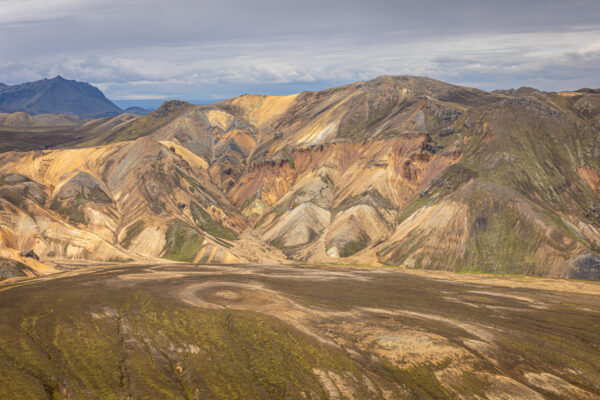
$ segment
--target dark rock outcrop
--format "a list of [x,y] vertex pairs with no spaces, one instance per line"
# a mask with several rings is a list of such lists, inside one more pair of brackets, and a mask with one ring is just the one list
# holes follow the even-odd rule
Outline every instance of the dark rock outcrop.
[[589,254],[582,255],[576,258],[573,263],[574,267],[569,277],[573,279],[600,281],[600,257],[597,256],[591,253],[587,253]]
[[34,260],[39,261],[39,256],[35,253],[33,249],[26,252],[20,254],[22,257],[36,259]]
[[24,272],[27,271],[31,274],[36,275],[31,268],[24,264],[15,260],[8,259],[0,257],[0,281],[8,279],[24,277],[29,276]]
[[110,191],[106,185],[88,173],[86,172],[79,172],[62,186],[55,199],[64,200],[74,198],[78,196],[85,200],[103,203],[111,202]]
[[449,127],[442,129],[439,134],[439,136],[444,137],[448,136],[454,133],[455,132],[453,128],[452,127]]

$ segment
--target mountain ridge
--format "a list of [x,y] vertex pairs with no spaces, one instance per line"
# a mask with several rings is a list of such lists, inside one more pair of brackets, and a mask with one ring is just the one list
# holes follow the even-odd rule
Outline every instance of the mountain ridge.
[[[247,95],[200,107],[181,101],[169,101],[147,116],[122,115],[89,122],[73,129],[71,139],[55,149],[40,152],[0,154],[0,176],[18,174],[28,181],[0,186],[4,210],[1,222],[23,238],[5,236],[5,248],[23,252],[31,248],[51,262],[52,256],[95,259],[157,257],[194,262],[332,262],[400,265],[409,268],[522,274],[600,280],[600,94],[585,92],[543,92],[530,88],[489,92],[449,84],[429,78],[406,76],[384,77],[334,88],[285,96]],[[68,238],[81,231],[100,237],[102,252],[79,242],[76,251]],[[73,233],[57,235],[55,231],[66,224]],[[69,196],[61,195],[64,184],[70,189]]]

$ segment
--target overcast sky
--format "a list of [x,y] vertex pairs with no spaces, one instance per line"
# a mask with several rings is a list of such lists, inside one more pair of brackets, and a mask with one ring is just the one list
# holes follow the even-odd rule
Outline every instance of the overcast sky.
[[600,87],[600,0],[460,0],[456,1],[322,0],[27,0],[0,0],[0,82],[11,84],[57,76],[95,83],[110,99],[155,99],[159,98],[220,99],[247,93],[284,94],[320,89],[388,74],[425,75],[453,83],[477,87],[487,90],[525,86],[555,91],[585,87]]

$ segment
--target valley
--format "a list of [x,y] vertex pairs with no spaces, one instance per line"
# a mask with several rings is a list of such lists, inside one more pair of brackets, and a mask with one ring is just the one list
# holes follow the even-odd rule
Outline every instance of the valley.
[[8,398],[100,398],[264,399],[268,398],[391,399],[456,399],[465,398],[592,399],[600,397],[600,339],[599,334],[600,288],[597,284],[547,279],[485,275],[418,276],[395,269],[314,265],[202,265],[164,264],[142,265],[64,265],[71,270],[36,280],[0,286],[0,396]]

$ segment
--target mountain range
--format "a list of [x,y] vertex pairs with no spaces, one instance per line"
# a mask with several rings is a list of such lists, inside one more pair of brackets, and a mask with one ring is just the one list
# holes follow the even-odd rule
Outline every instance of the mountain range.
[[[594,90],[553,93],[529,88],[489,92],[414,76],[386,76],[322,91],[285,96],[247,95],[200,107],[181,101],[168,101],[147,116],[121,114],[62,128],[59,136],[37,136],[39,142],[18,142],[23,132],[0,136],[4,152],[0,154],[0,256],[12,260],[10,277],[56,271],[62,258],[121,262],[164,259],[200,263],[285,262],[381,264],[414,268],[600,280],[600,94]],[[42,261],[22,255],[32,250]],[[11,89],[0,89],[0,100]],[[62,79],[44,81],[62,85]],[[43,104],[29,99],[22,104]]]

